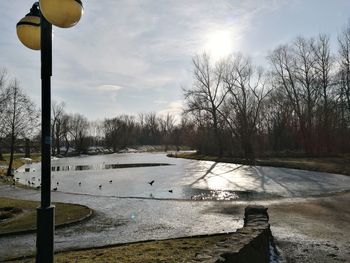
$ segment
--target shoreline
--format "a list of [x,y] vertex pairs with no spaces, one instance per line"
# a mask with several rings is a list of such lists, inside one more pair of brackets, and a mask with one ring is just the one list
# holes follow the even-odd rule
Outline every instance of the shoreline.
[[260,166],[275,167],[288,168],[302,170],[340,174],[350,176],[350,157],[279,157],[259,158],[255,160],[253,164],[244,159],[239,158],[227,157],[221,157],[204,155],[200,155],[195,153],[171,153],[166,155],[171,158],[180,158],[207,161],[226,163],[239,164],[253,166]]

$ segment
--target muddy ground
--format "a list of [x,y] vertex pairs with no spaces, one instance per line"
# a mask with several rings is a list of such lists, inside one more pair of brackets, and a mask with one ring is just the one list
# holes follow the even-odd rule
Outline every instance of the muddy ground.
[[271,228],[277,244],[281,251],[286,262],[346,262],[350,262],[350,193],[336,195],[309,200],[305,202],[273,205],[269,206],[269,210]]

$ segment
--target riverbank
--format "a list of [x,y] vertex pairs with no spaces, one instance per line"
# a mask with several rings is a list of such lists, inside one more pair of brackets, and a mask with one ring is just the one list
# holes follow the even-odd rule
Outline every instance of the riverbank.
[[[321,172],[333,173],[346,175],[350,175],[350,156],[345,156],[343,157],[281,157],[259,158],[255,160],[254,165],[261,166],[280,167],[314,171]],[[239,164],[250,165],[250,163],[243,159],[228,157],[219,157],[215,156],[201,155],[194,153],[176,153],[174,154],[168,154],[168,157],[182,158],[189,159],[209,161]]]

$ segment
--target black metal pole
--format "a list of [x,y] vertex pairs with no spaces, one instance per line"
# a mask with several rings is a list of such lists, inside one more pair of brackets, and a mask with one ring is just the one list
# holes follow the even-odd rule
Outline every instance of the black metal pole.
[[51,137],[50,133],[51,119],[51,87],[52,65],[52,26],[45,18],[41,13],[41,68],[42,90],[42,127],[41,150],[41,201],[41,206],[37,210],[37,248],[36,263],[54,263],[54,206],[51,205]]

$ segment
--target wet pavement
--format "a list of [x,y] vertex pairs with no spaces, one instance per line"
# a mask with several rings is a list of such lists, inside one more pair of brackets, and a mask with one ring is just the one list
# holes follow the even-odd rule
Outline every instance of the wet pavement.
[[[279,203],[300,202],[309,196],[350,190],[350,177],[341,175],[271,167],[258,167],[171,158],[167,158],[164,153],[136,153],[134,154],[118,154],[58,159],[51,162],[56,167],[87,165],[94,167],[98,165],[141,163],[153,163],[172,164],[167,166],[156,166],[115,169],[101,169],[58,171],[52,173],[52,185],[58,189],[52,193],[52,201],[75,203],[85,205],[95,210],[93,218],[81,224],[56,230],[55,243],[56,250],[62,250],[154,239],[162,239],[203,234],[232,232],[243,225],[243,207],[252,203],[267,205]],[[10,257],[30,254],[35,252],[35,234],[29,234],[4,238],[0,238],[0,260]],[[41,193],[37,190],[24,189],[0,184],[0,196],[39,201]],[[40,167],[37,163],[20,168],[16,176],[21,183],[30,182],[32,186],[40,185],[39,177]],[[212,200],[230,200],[228,201],[210,201]],[[154,184],[148,184],[154,180]]]

